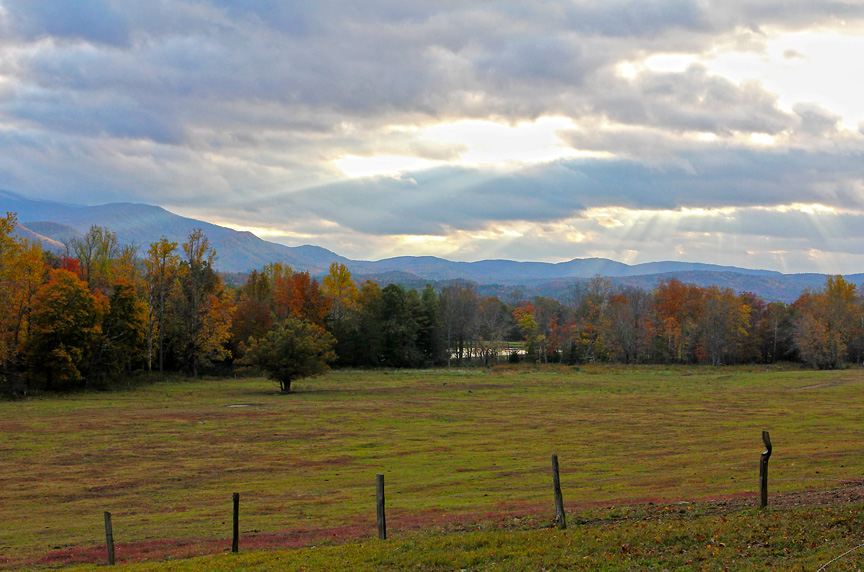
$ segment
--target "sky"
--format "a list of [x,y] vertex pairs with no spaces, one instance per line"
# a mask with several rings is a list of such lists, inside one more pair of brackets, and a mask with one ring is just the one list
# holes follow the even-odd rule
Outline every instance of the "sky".
[[352,259],[373,260],[402,255],[432,255],[453,260],[511,259],[554,262],[598,256],[627,263],[678,260],[797,272],[858,273],[864,265],[864,2],[797,0],[621,0],[591,1],[373,0],[0,0],[0,188],[35,198],[94,205],[112,202],[154,203],[176,213],[243,230],[285,245],[317,244]]

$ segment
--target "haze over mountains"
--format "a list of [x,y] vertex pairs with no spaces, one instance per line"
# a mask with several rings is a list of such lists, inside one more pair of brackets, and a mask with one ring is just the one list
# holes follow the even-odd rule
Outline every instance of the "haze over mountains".
[[[826,276],[818,274],[783,274],[778,272],[707,264],[669,261],[630,265],[601,258],[579,259],[559,263],[521,262],[505,260],[486,260],[474,262],[456,262],[430,256],[416,257],[405,256],[375,261],[350,260],[326,249],[311,245],[292,247],[265,241],[252,234],[177,215],[157,206],[142,204],[122,203],[88,206],[30,199],[16,193],[0,190],[0,212],[17,212],[19,224],[16,233],[25,238],[40,241],[46,249],[62,254],[70,239],[82,235],[94,224],[114,231],[122,244],[134,243],[144,250],[151,243],[163,237],[182,244],[194,228],[201,228],[217,252],[216,268],[221,271],[240,273],[262,268],[266,263],[279,262],[316,275],[326,273],[333,261],[345,264],[356,277],[414,285],[458,279],[468,280],[481,285],[500,285],[511,289],[518,286],[526,293],[562,297],[574,281],[601,275],[617,283],[650,289],[659,281],[673,277],[702,286],[728,286],[737,291],[751,291],[769,300],[793,301],[805,287],[820,287]],[[864,281],[864,273],[845,276],[853,283]]]

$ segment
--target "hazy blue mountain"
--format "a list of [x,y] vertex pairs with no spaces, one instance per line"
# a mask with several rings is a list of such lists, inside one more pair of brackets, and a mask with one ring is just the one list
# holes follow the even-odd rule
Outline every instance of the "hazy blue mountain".
[[[250,232],[242,232],[174,214],[158,206],[128,203],[115,203],[97,206],[88,206],[29,199],[18,194],[0,190],[0,212],[12,211],[18,214],[21,235],[42,242],[45,247],[57,251],[58,245],[84,233],[93,225],[107,227],[116,233],[120,243],[138,245],[142,254],[150,244],[164,237],[181,245],[193,229],[201,228],[217,252],[216,268],[225,272],[244,273],[277,261],[302,271],[307,270],[316,275],[325,274],[333,261],[345,264],[356,277],[374,277],[379,281],[389,280],[412,287],[427,283],[441,285],[456,279],[474,282],[486,292],[512,292],[519,289],[527,295],[540,295],[564,298],[574,282],[600,275],[607,277],[615,284],[651,289],[660,281],[673,277],[702,286],[716,285],[727,286],[738,292],[751,291],[769,300],[793,301],[806,287],[821,287],[826,276],[818,274],[785,275],[779,272],[697,263],[667,261],[632,265],[599,258],[577,259],[561,263],[521,262],[505,260],[486,260],[474,262],[455,262],[429,256],[416,257],[406,256],[376,261],[357,261],[348,259],[321,247],[311,245],[290,247],[262,240]],[[846,277],[856,284],[864,280],[862,274]]]
[[202,221],[177,215],[157,206],[128,203],[115,203],[91,207],[28,199],[15,193],[0,190],[0,212],[17,212],[20,225],[28,228],[31,221],[39,222],[32,226],[48,230],[48,221],[69,227],[80,233],[86,233],[92,225],[106,227],[115,232],[121,244],[136,244],[144,252],[149,245],[163,237],[182,245],[192,230],[200,228],[210,241],[217,253],[217,269],[232,272],[240,272],[258,269],[271,262],[286,263],[293,268],[318,273],[327,271],[331,262],[351,262],[345,258],[320,247],[312,246],[290,247],[265,241],[251,233],[237,231]]
[[599,258],[577,259],[561,263],[519,262],[504,260],[488,260],[473,262],[453,262],[430,256],[420,257],[403,256],[374,262],[351,262],[348,266],[354,271],[366,274],[379,274],[392,271],[407,272],[429,280],[441,280],[464,279],[482,283],[496,282],[506,284],[535,280],[552,280],[566,278],[588,278],[598,275],[609,277],[621,277],[674,272],[731,272],[761,276],[781,276],[778,272],[697,263],[677,262],[655,262],[631,266],[620,262]]

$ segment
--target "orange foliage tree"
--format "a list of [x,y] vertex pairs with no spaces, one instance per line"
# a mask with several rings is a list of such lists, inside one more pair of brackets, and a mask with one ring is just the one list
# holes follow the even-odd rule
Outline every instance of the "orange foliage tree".
[[823,288],[817,291],[807,291],[792,305],[796,311],[794,334],[794,343],[802,360],[821,369],[830,369],[842,367],[847,357],[847,345],[853,336],[860,334],[862,315],[856,288],[841,276],[828,276]]
[[11,212],[4,217],[0,217],[0,388],[6,387],[15,392],[18,388],[18,377],[21,367],[32,300],[38,287],[42,284],[44,272],[43,253],[37,245],[21,239],[12,234],[17,224],[16,216]]
[[66,390],[84,386],[93,350],[101,333],[101,320],[107,308],[107,300],[100,295],[91,294],[86,284],[68,270],[57,269],[51,271],[48,281],[36,291],[31,316],[31,330],[27,345],[27,359],[31,378],[42,380],[47,390]]

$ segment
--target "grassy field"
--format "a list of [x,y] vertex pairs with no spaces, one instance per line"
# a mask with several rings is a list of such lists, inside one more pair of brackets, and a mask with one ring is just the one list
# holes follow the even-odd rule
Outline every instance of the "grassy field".
[[[332,569],[333,562],[368,563],[371,569],[400,569],[414,545],[416,563],[427,556],[444,559],[421,569],[509,569],[511,551],[530,558],[529,545],[578,569],[603,569],[596,560],[612,548],[656,545],[668,530],[662,518],[614,523],[615,510],[651,501],[660,505],[711,498],[747,497],[755,508],[762,429],[769,430],[775,448],[770,464],[771,492],[833,487],[864,474],[864,426],[860,404],[864,388],[863,371],[815,372],[783,369],[641,368],[584,368],[339,372],[296,384],[296,394],[278,395],[275,385],[262,379],[229,379],[155,384],[124,392],[36,398],[0,404],[0,568],[57,566],[104,561],[102,512],[112,512],[119,562],[211,555],[202,567],[234,569]],[[544,529],[552,517],[550,454],[558,453],[566,509],[599,521],[578,531],[560,532]],[[718,519],[695,512],[670,546],[695,542],[705,564],[718,543],[705,541]],[[343,548],[328,546],[375,537],[375,473],[385,473],[391,543],[352,542]],[[231,492],[241,493],[241,550],[308,547],[292,553],[221,555],[230,544]],[[834,513],[796,514],[774,527],[823,518],[859,522],[857,507]],[[755,512],[735,527],[744,531],[778,514]],[[578,540],[591,560],[578,561],[563,548]],[[808,548],[807,558],[819,558],[820,545]],[[336,559],[316,568],[317,558]],[[464,554],[480,559],[465,565]],[[522,535],[512,547],[505,539]]]

